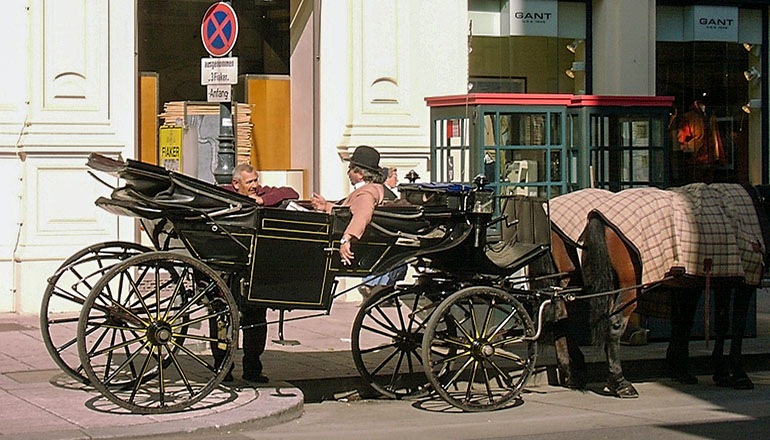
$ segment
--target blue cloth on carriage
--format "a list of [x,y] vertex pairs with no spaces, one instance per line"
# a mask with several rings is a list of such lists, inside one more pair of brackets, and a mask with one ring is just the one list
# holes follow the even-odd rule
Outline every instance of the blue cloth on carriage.
[[407,265],[402,265],[385,274],[377,276],[370,275],[364,279],[364,285],[368,287],[381,286],[393,286],[395,283],[404,279],[407,272]]

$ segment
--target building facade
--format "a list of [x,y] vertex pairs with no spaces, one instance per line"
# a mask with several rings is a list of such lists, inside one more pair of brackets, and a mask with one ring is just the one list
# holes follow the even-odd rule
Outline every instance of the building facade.
[[[427,181],[431,171],[429,97],[475,93],[508,93],[644,96],[673,96],[672,114],[686,112],[696,98],[707,97],[720,126],[730,161],[719,169],[720,180],[757,183],[768,181],[767,65],[768,5],[761,0],[590,0],[276,0],[262,3],[232,0],[244,30],[236,45],[242,74],[290,75],[290,96],[283,110],[291,116],[290,145],[284,162],[258,164],[263,169],[303,169],[306,188],[334,200],[349,192],[343,160],[361,143],[379,148],[384,166],[397,166],[402,176],[412,168]],[[0,196],[5,213],[0,219],[0,311],[37,313],[48,275],[68,256],[87,245],[108,240],[137,241],[140,234],[132,219],[118,218],[96,208],[92,201],[110,190],[88,175],[85,161],[91,152],[126,158],[140,158],[140,121],[168,101],[205,100],[197,66],[205,53],[200,42],[200,19],[211,1],[12,0],[6,5],[7,25],[1,28],[9,69],[0,87],[0,174],[4,190]],[[160,102],[145,108],[140,102],[142,72],[158,72]]]

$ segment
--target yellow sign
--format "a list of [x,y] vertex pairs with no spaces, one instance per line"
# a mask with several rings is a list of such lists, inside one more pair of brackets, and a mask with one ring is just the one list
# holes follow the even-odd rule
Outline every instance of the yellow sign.
[[165,168],[172,171],[182,172],[181,166],[182,162],[182,139],[183,129],[179,126],[169,126],[165,125],[160,127],[159,134],[159,163]]

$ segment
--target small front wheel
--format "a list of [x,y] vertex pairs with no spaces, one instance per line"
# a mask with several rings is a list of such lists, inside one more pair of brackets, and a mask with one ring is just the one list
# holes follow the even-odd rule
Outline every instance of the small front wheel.
[[[236,347],[239,322],[237,307],[231,293],[219,275],[203,263],[190,257],[169,252],[151,252],[134,257],[114,266],[93,287],[82,309],[78,323],[78,350],[82,366],[91,384],[112,402],[135,413],[167,413],[181,410],[203,399],[222,381],[232,363]],[[224,355],[222,363],[216,362],[207,355],[210,345],[215,345]]]
[[537,342],[530,339],[535,333],[531,318],[521,303],[505,291],[493,287],[477,286],[463,289],[452,294],[439,305],[430,318],[422,344],[422,355],[425,372],[433,388],[447,403],[466,411],[481,411],[497,409],[518,397],[534,369],[537,351]]

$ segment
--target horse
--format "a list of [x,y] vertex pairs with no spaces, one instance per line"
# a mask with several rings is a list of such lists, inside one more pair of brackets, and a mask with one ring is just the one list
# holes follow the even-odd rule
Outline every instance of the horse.
[[[715,330],[717,335],[712,355],[715,383],[720,386],[731,386],[737,389],[752,389],[753,385],[744,370],[741,358],[742,343],[749,303],[760,276],[711,276],[710,267],[704,267],[694,275],[674,276],[683,268],[673,267],[655,277],[642,288],[641,280],[652,275],[643,271],[651,258],[643,253],[622,233],[620,228],[595,208],[612,193],[600,189],[584,194],[572,194],[572,200],[581,200],[579,206],[571,202],[561,203],[559,196],[551,201],[552,226],[551,239],[551,259],[558,272],[571,274],[563,283],[583,283],[585,294],[591,297],[591,321],[595,342],[603,343],[608,363],[608,391],[621,398],[638,397],[638,392],[623,375],[619,354],[621,336],[642,292],[668,292],[671,300],[671,315],[672,331],[666,359],[672,378],[683,383],[696,383],[698,379],[689,372],[688,354],[689,336],[700,291],[709,285],[715,289]],[[584,359],[578,348],[572,347],[569,335],[555,334],[558,367],[565,377],[564,385],[581,387],[584,383],[579,374],[584,368]],[[769,191],[764,187],[743,189],[749,194],[738,208],[754,212],[757,224],[766,225]],[[760,269],[767,253],[763,243],[769,243],[767,228],[756,226],[748,238],[744,230],[740,242],[755,264],[758,257]],[[734,333],[728,358],[724,357],[723,351],[730,319],[729,310],[731,287],[735,287],[732,318]],[[626,230],[645,227],[632,210],[622,224]],[[671,209],[671,199],[666,203],[658,204],[653,211],[661,218],[660,209]],[[709,192],[708,188],[690,185],[679,191]],[[742,191],[738,185],[727,187],[723,185],[717,190],[735,193]],[[565,306],[557,306],[557,317],[566,319]],[[583,250],[582,260],[577,260],[577,247]],[[733,210],[733,204],[722,205],[721,209]],[[617,203],[614,209],[623,211],[624,205]],[[704,263],[710,263],[719,256],[704,259]],[[668,226],[674,229],[678,226],[672,220]],[[727,213],[734,222],[736,213]],[[709,205],[696,199],[695,204]],[[679,222],[689,216],[679,216]],[[571,228],[572,235],[565,232]]]

